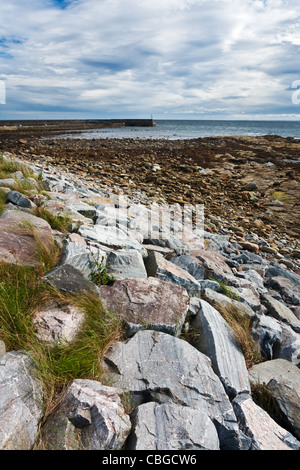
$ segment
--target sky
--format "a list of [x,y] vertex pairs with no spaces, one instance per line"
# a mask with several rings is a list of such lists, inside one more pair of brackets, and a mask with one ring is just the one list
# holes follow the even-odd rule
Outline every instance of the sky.
[[149,118],[152,114],[155,119],[209,119],[300,120],[300,0],[29,0],[0,0],[0,119],[66,119]]

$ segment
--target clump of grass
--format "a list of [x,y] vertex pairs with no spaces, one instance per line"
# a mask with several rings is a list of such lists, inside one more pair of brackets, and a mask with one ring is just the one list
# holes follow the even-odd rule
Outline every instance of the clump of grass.
[[39,281],[39,275],[35,269],[27,266],[0,264],[0,338],[5,342],[7,350],[14,350],[27,349],[33,337],[34,330],[30,313],[35,307],[45,292],[45,288]]
[[47,272],[54,268],[58,264],[61,254],[61,249],[57,243],[52,237],[48,236],[44,238],[42,236],[36,228],[28,221],[25,218],[24,221],[19,224],[20,233],[34,237],[36,248],[36,258],[40,261],[43,272]]
[[91,253],[92,255],[95,267],[91,274],[90,278],[93,283],[97,285],[109,285],[113,284],[114,280],[113,276],[108,274],[107,267],[107,263],[105,263],[103,257],[102,258],[98,257],[93,253]]
[[260,348],[258,344],[253,338],[251,332],[251,318],[247,314],[243,314],[234,306],[225,306],[219,303],[216,308],[231,328],[233,332],[235,339],[237,343],[240,347],[244,355],[247,369],[251,368],[255,364],[261,362],[262,360],[260,352]]
[[0,157],[0,179],[9,177],[13,174],[18,171],[21,171],[24,177],[24,178],[35,177],[34,174],[33,170],[32,170],[27,166],[23,164],[12,159],[5,159],[2,154]]
[[227,286],[221,282],[218,281],[214,279],[211,279],[216,282],[220,285],[221,289],[221,293],[234,300],[240,301],[240,297]]
[[[50,350],[49,359],[49,365],[51,365],[52,373],[60,386],[77,378],[87,378],[96,380],[100,380],[102,373],[101,359],[111,344],[119,338],[122,327],[120,318],[112,313],[106,312],[103,307],[100,298],[90,292],[70,297],[69,301],[85,312],[85,321],[80,331],[75,339],[70,343],[58,343]],[[68,297],[64,296],[65,301]]]
[[[44,397],[45,419],[50,414],[63,390],[74,380],[80,378],[95,380],[101,380],[102,374],[102,357],[113,342],[118,340],[122,332],[122,325],[119,317],[104,310],[100,298],[91,293],[72,295],[63,294],[43,281],[39,272],[35,269],[24,266],[0,264],[0,339],[5,342],[7,351],[22,350],[29,352],[35,364],[44,389]],[[53,345],[43,341],[37,336],[34,322],[34,318],[37,311],[49,303],[49,300],[56,300],[75,305],[83,311],[84,321],[80,331],[72,342],[61,341]]]
[[63,214],[53,215],[49,210],[44,207],[40,206],[39,206],[34,209],[34,214],[38,217],[42,218],[47,221],[53,230],[57,230],[64,233],[68,232],[69,227],[72,222],[72,218],[67,215]]
[[[39,193],[42,189],[40,182],[39,177],[35,175],[32,169],[25,165],[12,159],[9,160],[4,158],[3,156],[0,156],[0,179],[13,178],[15,182],[6,186],[11,189],[19,192],[23,194],[27,194],[31,192],[29,191],[35,190]],[[18,171],[22,172],[23,178],[20,180],[15,178],[14,174]],[[30,181],[30,179],[35,181]]]

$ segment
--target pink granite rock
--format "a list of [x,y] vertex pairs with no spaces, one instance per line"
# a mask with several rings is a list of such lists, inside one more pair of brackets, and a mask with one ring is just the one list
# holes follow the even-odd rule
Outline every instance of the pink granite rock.
[[154,278],[150,277],[145,279],[128,279],[115,282],[113,286],[99,286],[99,293],[104,307],[108,310],[118,313],[124,321],[129,327],[129,336],[143,328],[148,328],[173,334],[179,334],[187,314],[189,303],[189,297],[185,289],[179,286]]
[[31,266],[37,266],[41,264],[41,261],[38,256],[37,251],[38,248],[36,239],[33,234],[33,231],[40,240],[44,243],[53,241],[52,231],[50,225],[43,219],[22,211],[12,210],[7,210],[2,215],[0,219],[0,262],[4,263],[21,264],[25,264]]

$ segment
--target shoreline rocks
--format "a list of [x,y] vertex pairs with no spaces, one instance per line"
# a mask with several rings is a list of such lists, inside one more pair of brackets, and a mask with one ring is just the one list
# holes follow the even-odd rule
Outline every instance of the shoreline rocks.
[[[70,383],[65,400],[51,417],[46,420],[42,430],[45,435],[44,446],[54,449],[114,449],[181,450],[185,449],[234,450],[300,450],[299,419],[299,376],[300,338],[299,321],[295,313],[299,305],[300,283],[298,252],[293,246],[294,257],[282,264],[277,250],[257,250],[241,242],[241,226],[236,232],[221,227],[218,233],[193,231],[184,236],[177,228],[166,238],[166,227],[157,225],[157,207],[135,199],[125,198],[126,208],[114,226],[117,211],[124,203],[114,192],[90,185],[78,175],[76,180],[45,164],[43,178],[48,189],[44,207],[59,204],[59,214],[68,214],[72,220],[66,234],[60,234],[41,218],[32,215],[32,208],[19,206],[17,197],[0,216],[1,263],[12,263],[19,259],[30,266],[29,248],[11,257],[3,249],[5,240],[12,239],[12,228],[25,218],[48,239],[61,240],[62,256],[56,267],[43,277],[62,292],[74,293],[90,291],[100,299],[107,310],[116,311],[126,326],[124,340],[112,344],[104,356],[105,376],[111,387],[99,382],[80,379]],[[247,370],[244,356],[231,328],[222,315],[222,309],[238,312],[249,319],[250,332],[261,354],[261,359]],[[72,342],[72,335],[80,326],[80,319],[65,306],[58,312],[47,310],[40,312],[40,324],[47,330],[46,341],[63,339]],[[20,423],[14,410],[1,427],[3,449],[13,426],[30,437],[20,444],[11,438],[12,445],[26,450],[33,448],[39,422],[44,412],[37,407],[35,415]],[[8,392],[5,403],[0,401],[0,416],[9,405],[10,385],[14,376],[14,368],[2,367],[12,360],[24,365],[23,351],[8,351],[2,344],[0,361],[1,387]],[[282,411],[283,418],[278,422],[257,402],[254,390],[259,382],[264,383]],[[100,266],[100,260],[107,272],[116,277],[110,284],[99,286],[92,281],[94,270]],[[33,381],[30,370],[24,366],[18,377],[20,387],[40,387]],[[242,231],[247,242],[266,247],[270,240]],[[288,380],[284,373],[276,374],[278,360],[289,373]],[[126,412],[122,403],[124,396],[130,403],[130,412]],[[16,243],[22,243],[22,234],[16,234]],[[162,164],[154,173],[158,175],[164,169]],[[176,217],[173,229],[179,226]]]

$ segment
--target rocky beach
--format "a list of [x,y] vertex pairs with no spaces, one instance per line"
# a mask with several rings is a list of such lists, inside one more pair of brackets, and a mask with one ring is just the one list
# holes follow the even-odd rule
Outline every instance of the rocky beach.
[[[90,294],[98,298],[105,312],[111,312],[120,320],[122,333],[100,354],[101,377],[80,374],[67,382],[55,405],[45,414],[45,392],[33,351],[9,347],[0,324],[0,449],[111,450],[300,450],[300,221],[299,140],[277,136],[247,137],[215,137],[186,140],[98,139],[67,138],[55,133],[7,132],[2,130],[0,141],[3,169],[0,180],[3,203],[0,218],[0,265],[9,267],[20,265],[40,270],[42,282],[67,297],[33,308],[31,315],[35,335],[51,349],[64,340],[69,345],[77,341],[87,314],[71,303],[68,296]],[[199,205],[204,209],[204,230],[181,231],[180,217],[182,208],[190,209]],[[37,256],[38,240],[56,248],[59,255],[50,267]],[[176,208],[171,232],[161,222],[160,217],[169,206]],[[53,223],[54,218],[68,221],[64,228]],[[105,275],[105,282],[99,282],[99,268]],[[29,177],[24,167],[32,172]]]

